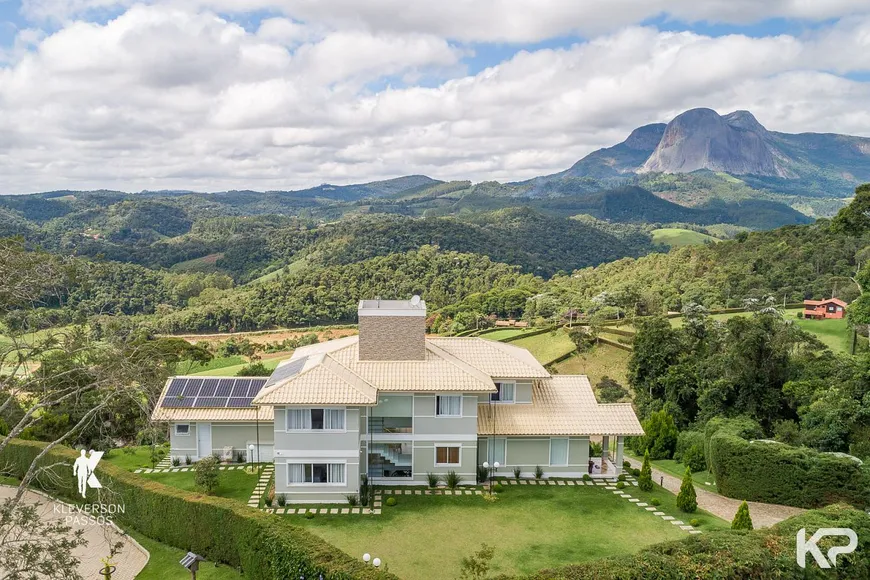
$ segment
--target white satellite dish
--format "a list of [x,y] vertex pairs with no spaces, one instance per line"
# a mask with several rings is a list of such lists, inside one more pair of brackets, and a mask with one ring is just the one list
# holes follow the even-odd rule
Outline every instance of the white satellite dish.
[[419,306],[421,299],[419,295],[413,295],[411,299],[410,300],[410,304],[413,306]]

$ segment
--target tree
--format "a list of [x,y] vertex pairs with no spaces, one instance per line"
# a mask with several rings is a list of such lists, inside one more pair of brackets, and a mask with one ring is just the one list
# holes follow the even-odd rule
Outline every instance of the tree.
[[256,362],[245,366],[236,373],[236,376],[242,377],[261,376],[270,376],[273,372],[266,368],[264,364],[260,362]]
[[605,376],[596,384],[596,388],[600,402],[607,403],[614,403],[628,397],[629,393],[625,388],[616,381],[606,376]]
[[0,545],[0,569],[5,580],[28,580],[32,578],[45,578],[69,580],[76,580],[82,578],[76,571],[79,561],[73,554],[75,549],[87,544],[82,529],[75,530],[64,524],[63,519],[43,519],[40,515],[42,503],[17,503],[12,499],[6,499],[0,506],[0,531],[3,535]]
[[644,436],[640,438],[639,443],[645,451],[648,451],[651,459],[671,459],[675,451],[679,433],[672,417],[667,411],[663,410],[651,413],[648,419],[643,422]]
[[649,452],[645,450],[641,471],[638,480],[638,488],[643,491],[652,491],[653,487]]
[[463,557],[461,561],[461,578],[464,580],[484,580],[488,575],[491,561],[494,555],[494,548],[484,543],[478,551],[467,557]]
[[213,494],[218,489],[220,476],[218,459],[213,456],[209,456],[199,460],[195,467],[195,474],[194,479],[195,485],[209,495]]
[[748,531],[753,529],[753,524],[751,519],[747,502],[743,501],[739,507],[732,522],[731,529],[734,530],[744,530]]
[[839,231],[853,235],[860,235],[870,230],[870,184],[864,184],[859,186],[855,190],[855,196],[848,206],[841,209],[832,221],[832,225],[835,231]]
[[682,511],[688,513],[692,513],[696,511],[698,507],[696,493],[693,483],[691,469],[687,467],[686,471],[681,484],[680,490],[677,496],[676,501],[677,507]]

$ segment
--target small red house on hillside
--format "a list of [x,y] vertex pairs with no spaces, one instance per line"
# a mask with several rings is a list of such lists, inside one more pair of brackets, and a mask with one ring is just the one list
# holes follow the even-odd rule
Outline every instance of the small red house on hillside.
[[805,300],[803,314],[805,318],[816,319],[838,319],[843,318],[847,304],[843,301],[836,298],[819,300]]

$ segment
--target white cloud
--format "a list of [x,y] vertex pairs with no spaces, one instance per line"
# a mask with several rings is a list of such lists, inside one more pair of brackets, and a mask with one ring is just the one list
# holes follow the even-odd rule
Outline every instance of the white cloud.
[[[668,119],[689,107],[706,106],[725,112],[740,108],[751,110],[769,129],[787,131],[828,131],[870,135],[870,84],[837,76],[867,69],[868,18],[845,19],[804,38],[781,36],[757,38],[735,35],[713,38],[688,32],[662,32],[650,27],[628,27],[564,49],[526,51],[472,76],[462,71],[463,50],[433,31],[423,33],[353,25],[313,25],[287,18],[266,19],[253,32],[208,11],[136,5],[104,25],[75,20],[47,37],[31,32],[23,34],[9,64],[0,66],[0,179],[7,193],[62,188],[191,188],[209,190],[232,188],[291,188],[325,182],[355,182],[422,172],[443,179],[520,179],[564,169],[591,150],[621,141],[635,126]],[[417,86],[390,79],[423,79]]]

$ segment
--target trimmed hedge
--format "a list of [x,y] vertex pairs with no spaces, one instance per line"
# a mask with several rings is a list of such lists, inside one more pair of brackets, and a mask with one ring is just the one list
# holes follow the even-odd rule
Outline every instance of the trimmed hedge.
[[[653,545],[633,555],[609,558],[561,568],[541,571],[523,578],[527,580],[626,580],[714,578],[718,580],[805,580],[809,578],[853,579],[870,577],[870,515],[843,505],[834,505],[820,510],[807,512],[784,521],[773,527],[750,532],[724,531],[708,532],[681,540]],[[821,527],[851,527],[858,535],[858,548],[851,554],[837,556],[837,567],[822,571],[810,562],[805,571],[796,564],[796,532],[801,528],[806,528],[808,535]],[[842,538],[827,538],[819,542],[823,554],[831,545],[842,544]],[[508,576],[500,576],[498,580],[509,580]]]
[[727,421],[707,428],[707,463],[716,480],[719,492],[726,496],[746,500],[780,504],[806,508],[814,508],[838,502],[848,503],[862,509],[870,506],[870,468],[859,465],[850,458],[817,452],[809,448],[795,447],[780,443],[763,441],[751,442],[737,434],[743,428]]
[[[289,578],[317,578],[321,574],[328,580],[372,579],[395,580],[395,576],[368,567],[304,529],[290,525],[279,519],[229,499],[202,495],[173,488],[142,477],[102,461],[97,468],[97,476],[103,486],[102,494],[106,503],[122,503],[126,513],[112,516],[121,526],[132,528],[157,541],[202,555],[207,559],[241,569],[247,579],[275,580]],[[76,491],[76,481],[72,474],[72,464],[78,454],[66,447],[57,447],[40,460],[41,466],[54,465],[55,476],[40,478],[40,487],[51,495],[79,504],[83,501]],[[0,462],[20,478],[46,444],[33,441],[12,440],[0,455]]]

